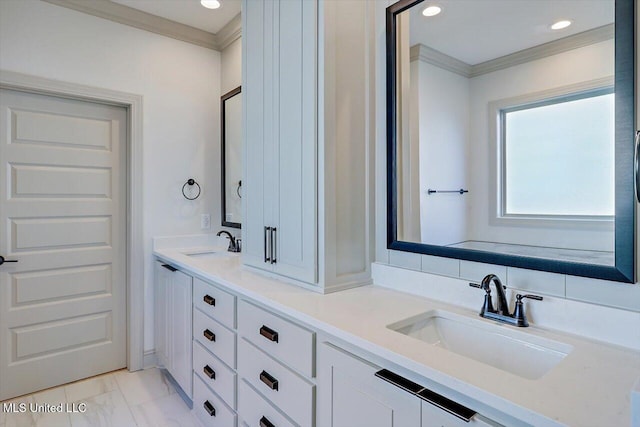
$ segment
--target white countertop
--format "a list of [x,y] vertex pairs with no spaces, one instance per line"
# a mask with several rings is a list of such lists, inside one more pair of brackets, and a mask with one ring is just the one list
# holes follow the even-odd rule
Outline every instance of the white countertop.
[[[562,424],[579,427],[586,426],[602,427],[631,425],[630,395],[635,382],[640,378],[640,353],[627,349],[558,332],[533,327],[527,328],[526,332],[571,345],[574,349],[559,364],[541,378],[534,380],[526,379],[390,330],[385,326],[434,309],[442,309],[495,324],[477,316],[477,312],[409,294],[377,286],[366,286],[326,295],[316,293],[260,275],[242,268],[239,257],[208,259],[185,256],[184,249],[163,248],[154,250],[154,255],[203,278],[228,287],[231,291],[269,306],[310,326],[353,344],[367,351],[499,410],[516,418],[537,426]],[[514,328],[507,324],[499,327]]]

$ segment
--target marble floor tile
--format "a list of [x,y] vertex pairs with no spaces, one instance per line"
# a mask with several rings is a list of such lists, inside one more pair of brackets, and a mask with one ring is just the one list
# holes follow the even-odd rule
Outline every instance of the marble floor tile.
[[113,374],[120,390],[129,406],[132,407],[148,401],[176,393],[173,387],[158,368],[154,368],[135,372],[118,371]]
[[132,411],[137,424],[140,427],[201,427],[199,421],[193,416],[188,407],[180,397],[179,394],[173,394],[132,407]]
[[118,389],[118,387],[114,375],[110,373],[102,375],[75,382],[64,386],[64,389],[66,396],[68,402],[76,402],[85,399],[104,394]]
[[63,388],[59,387],[34,394],[14,399],[9,401],[17,404],[18,411],[6,413],[5,427],[70,427],[70,419],[67,412],[56,412],[48,412],[45,405],[59,406],[58,405],[66,405],[66,400]]
[[135,427],[136,424],[129,408],[120,390],[115,389],[106,393],[82,399],[76,402],[76,408],[80,408],[79,404],[86,404],[86,412],[74,412],[70,414],[71,424],[72,427]]

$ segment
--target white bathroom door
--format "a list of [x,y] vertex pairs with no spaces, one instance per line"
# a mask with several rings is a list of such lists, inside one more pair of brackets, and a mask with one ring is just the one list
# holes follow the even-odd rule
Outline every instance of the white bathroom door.
[[125,152],[127,131],[126,108],[2,89],[0,93],[0,255],[17,263],[4,262],[0,267],[0,401],[39,390],[125,367],[126,363],[126,184]]

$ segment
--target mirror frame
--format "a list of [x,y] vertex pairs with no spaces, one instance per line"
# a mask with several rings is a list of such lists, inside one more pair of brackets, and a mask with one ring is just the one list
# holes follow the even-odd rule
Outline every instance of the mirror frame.
[[226,168],[226,155],[225,151],[226,145],[226,139],[225,116],[226,111],[225,102],[229,99],[241,93],[241,86],[238,87],[221,96],[221,103],[220,107],[221,111],[221,183],[221,206],[222,226],[241,229],[241,223],[226,221]]
[[607,266],[503,254],[485,251],[449,247],[398,240],[397,231],[397,181],[396,170],[397,160],[396,53],[396,15],[425,0],[401,0],[386,8],[386,69],[387,115],[387,249],[493,264],[629,283],[635,283],[635,262],[636,256],[635,233],[635,219],[636,201],[634,187],[634,159],[635,113],[635,21],[636,13],[634,0],[615,0],[615,220],[615,266]]

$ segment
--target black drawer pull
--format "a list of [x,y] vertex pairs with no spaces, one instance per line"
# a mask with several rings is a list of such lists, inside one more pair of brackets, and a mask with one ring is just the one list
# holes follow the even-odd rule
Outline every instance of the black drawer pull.
[[207,400],[206,400],[203,405],[205,409],[210,416],[214,416],[216,415],[216,411],[212,404]]
[[273,342],[278,342],[278,332],[273,330],[267,326],[263,325],[260,329],[260,335],[261,335],[269,340]]
[[216,341],[216,337],[214,333],[208,329],[205,329],[203,332],[204,337],[208,339],[210,341],[214,342]]
[[178,270],[174,267],[167,264],[162,264],[162,268],[163,267],[173,272],[177,271]]
[[216,374],[214,370],[208,365],[205,365],[203,369],[203,372],[211,379],[215,380],[216,378]]
[[207,294],[203,298],[204,302],[208,304],[208,305],[215,306],[216,304],[216,299]]
[[445,397],[386,369],[383,369],[375,373],[375,376],[384,380],[390,383],[447,412],[456,417],[468,422],[476,415],[475,411]]
[[271,389],[277,391],[278,389],[278,380],[265,371],[263,370],[260,375],[259,377],[261,381]]
[[264,415],[260,420],[259,422],[259,426],[262,427],[275,427],[275,425],[268,420]]

